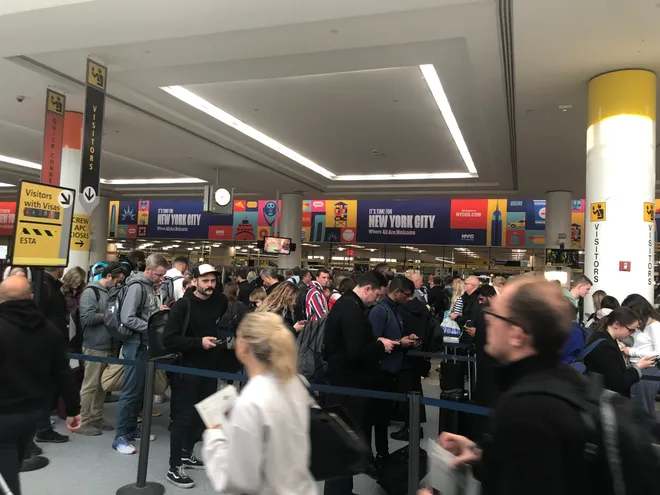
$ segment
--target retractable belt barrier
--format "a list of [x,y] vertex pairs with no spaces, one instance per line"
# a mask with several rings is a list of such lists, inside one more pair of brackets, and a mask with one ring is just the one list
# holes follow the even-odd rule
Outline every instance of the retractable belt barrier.
[[[123,486],[116,491],[117,495],[162,495],[166,492],[164,486],[155,482],[146,482],[151,430],[155,374],[156,370],[241,382],[245,382],[249,379],[246,375],[199,369],[157,362],[156,360],[134,360],[69,353],[69,358],[75,360],[144,367],[146,372],[142,433],[140,443],[140,450],[136,483]],[[311,384],[310,388],[317,392],[403,402],[408,402],[409,416],[409,449],[414,452],[420,449],[420,418],[419,411],[421,406],[428,406],[482,416],[488,416],[492,410],[485,407],[422,396],[417,392],[405,394],[317,384]],[[418,487],[419,456],[410,454],[408,466],[408,495],[415,495]],[[437,353],[417,351],[410,351],[411,355],[461,361],[475,362],[474,358]],[[643,375],[642,379],[653,381],[660,381],[660,377]],[[459,345],[455,348],[466,348]]]

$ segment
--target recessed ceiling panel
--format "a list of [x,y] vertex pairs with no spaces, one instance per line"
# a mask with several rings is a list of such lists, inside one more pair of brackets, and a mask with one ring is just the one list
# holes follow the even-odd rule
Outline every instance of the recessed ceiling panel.
[[466,167],[418,66],[263,80],[258,80],[186,86],[192,92],[327,169],[336,175],[467,172]]

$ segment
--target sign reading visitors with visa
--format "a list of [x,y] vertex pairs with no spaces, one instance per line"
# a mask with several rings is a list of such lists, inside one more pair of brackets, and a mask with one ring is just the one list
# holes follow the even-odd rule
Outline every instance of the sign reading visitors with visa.
[[405,200],[401,201],[383,200],[359,200],[358,204],[357,237],[358,242],[405,242],[427,244],[441,244],[449,242],[449,222],[450,200]]

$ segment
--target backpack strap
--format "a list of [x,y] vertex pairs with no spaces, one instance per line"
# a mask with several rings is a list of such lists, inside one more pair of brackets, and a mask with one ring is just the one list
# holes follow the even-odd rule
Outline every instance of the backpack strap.
[[606,339],[604,338],[595,341],[585,348],[583,350],[572,362],[572,363],[581,362],[601,343]]

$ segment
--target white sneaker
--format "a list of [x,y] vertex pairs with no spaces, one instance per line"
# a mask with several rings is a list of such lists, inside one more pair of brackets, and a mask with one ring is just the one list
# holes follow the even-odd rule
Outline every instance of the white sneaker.
[[114,441],[112,445],[113,449],[122,454],[127,455],[131,455],[136,453],[137,451],[136,447],[131,444],[126,437],[122,436]]
[[154,395],[154,403],[156,404],[160,404],[164,403],[167,399],[166,395],[162,394],[164,395]]

